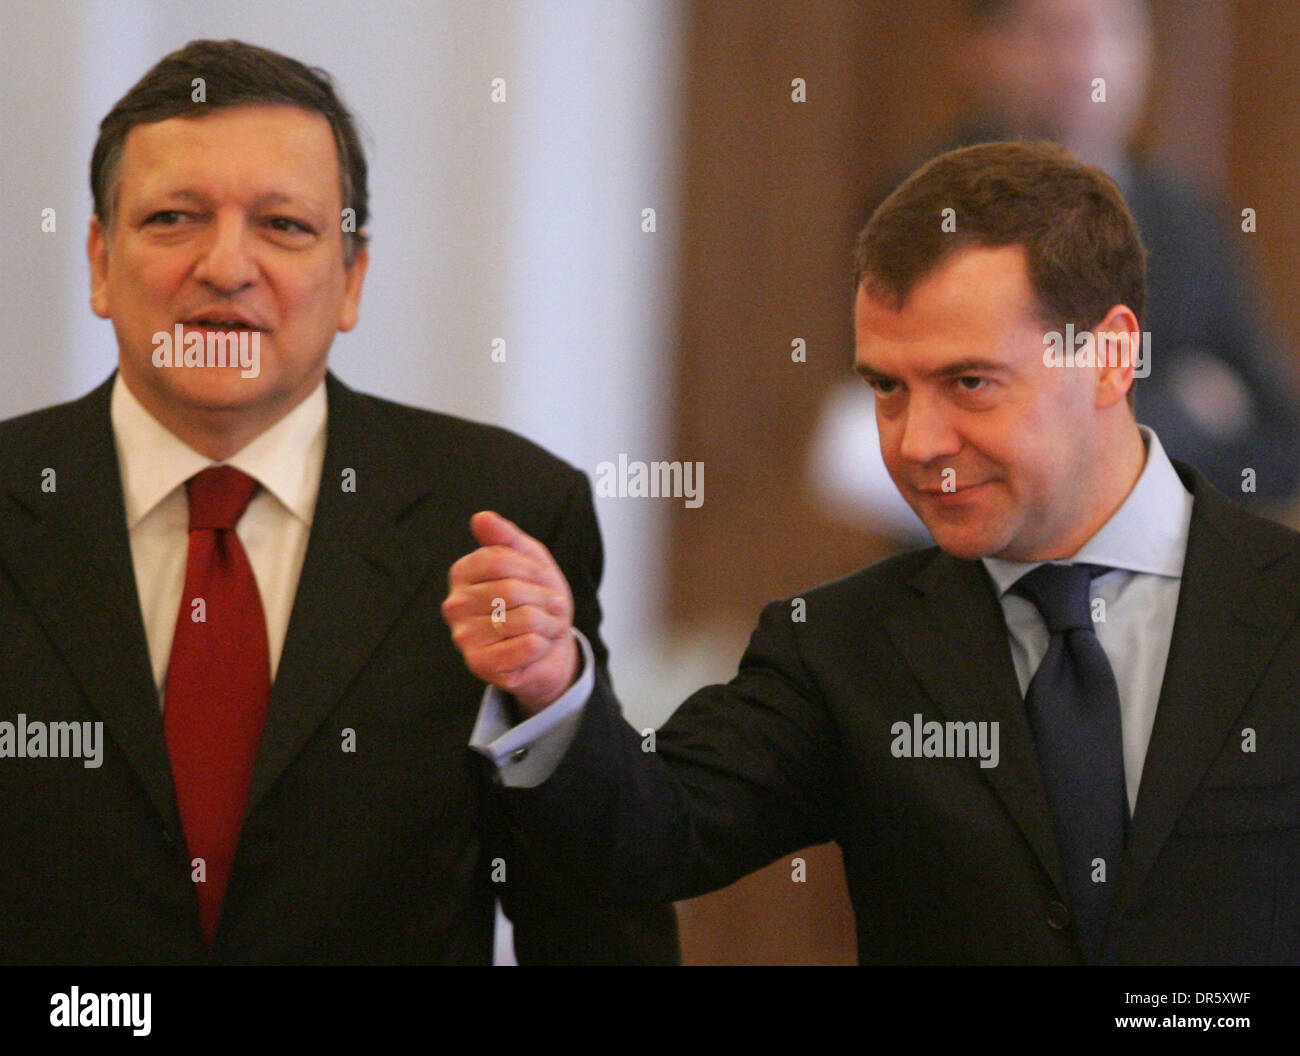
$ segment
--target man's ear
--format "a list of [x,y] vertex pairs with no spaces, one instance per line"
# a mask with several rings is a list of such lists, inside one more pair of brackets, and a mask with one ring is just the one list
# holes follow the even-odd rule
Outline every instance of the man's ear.
[[86,247],[91,273],[91,308],[101,318],[110,319],[107,273],[108,269],[108,261],[107,234],[97,215],[91,217]]
[[345,293],[338,326],[340,332],[350,331],[356,324],[359,317],[359,307],[363,284],[369,261],[368,248],[363,244],[357,251],[352,263],[345,266]]
[[1115,305],[1093,331],[1097,362],[1098,386],[1096,396],[1096,408],[1103,409],[1125,400],[1135,378],[1135,367],[1139,365],[1138,358],[1142,353],[1142,335],[1135,313],[1125,305]]

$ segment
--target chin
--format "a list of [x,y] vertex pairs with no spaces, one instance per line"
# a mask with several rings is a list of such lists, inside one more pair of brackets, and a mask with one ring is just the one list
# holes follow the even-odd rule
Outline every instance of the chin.
[[976,560],[989,556],[997,556],[998,551],[1005,545],[1004,541],[993,539],[982,533],[955,531],[949,526],[928,526],[937,545],[951,556],[967,560]]
[[271,393],[261,379],[247,379],[240,376],[238,369],[226,369],[214,368],[211,376],[200,377],[197,370],[185,385],[166,387],[165,398],[170,402],[182,402],[192,407],[210,410],[236,410],[267,401]]
[[959,544],[961,545],[949,545],[941,540],[938,544],[942,550],[951,556],[960,559],[974,561],[989,556],[993,556],[991,548],[986,546]]

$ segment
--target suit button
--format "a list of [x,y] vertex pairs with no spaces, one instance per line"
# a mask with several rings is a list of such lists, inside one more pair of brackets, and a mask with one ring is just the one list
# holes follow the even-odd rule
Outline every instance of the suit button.
[[1064,930],[1070,925],[1070,913],[1068,908],[1063,902],[1053,901],[1046,906],[1046,920],[1050,927],[1057,930]]
[[511,762],[516,763],[522,762],[529,755],[529,750],[527,747],[523,747],[513,752],[510,757]]

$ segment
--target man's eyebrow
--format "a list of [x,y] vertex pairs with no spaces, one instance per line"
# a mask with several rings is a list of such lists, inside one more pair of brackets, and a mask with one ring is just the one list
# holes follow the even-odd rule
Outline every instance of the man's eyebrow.
[[195,190],[181,188],[169,190],[158,193],[155,198],[165,200],[175,200],[187,202],[193,204],[204,204],[207,200],[206,196]]
[[[312,203],[306,199],[280,191],[268,191],[253,200],[252,205],[257,208],[271,207],[285,205],[295,205],[305,208],[313,208]],[[162,191],[157,195],[158,199],[168,201],[180,201],[192,204],[205,205],[209,202],[208,196],[196,190],[185,188]]]
[[314,207],[312,202],[305,198],[279,191],[269,191],[253,200],[254,207],[263,207],[287,205],[309,208]]
[[[958,377],[973,374],[1006,374],[1010,372],[1010,366],[999,361],[970,357],[944,366],[931,372],[928,377],[937,378],[945,378]],[[898,380],[866,363],[857,360],[854,365],[855,373],[868,380]]]
[[1008,373],[1010,368],[1007,364],[999,361],[970,357],[945,366],[930,373],[935,378],[964,376],[970,374]]
[[861,361],[855,361],[854,366],[854,370],[858,375],[867,380],[890,380],[887,375],[868,364]]

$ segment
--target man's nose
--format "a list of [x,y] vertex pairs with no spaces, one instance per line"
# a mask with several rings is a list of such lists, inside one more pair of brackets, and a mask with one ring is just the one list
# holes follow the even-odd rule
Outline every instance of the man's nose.
[[908,406],[903,411],[904,418],[901,428],[900,455],[909,462],[928,465],[935,460],[956,455],[961,447],[961,440],[951,420],[943,401],[920,392],[909,394]]
[[258,273],[247,223],[242,217],[219,213],[214,222],[194,272],[195,278],[224,293],[232,293],[253,281]]

